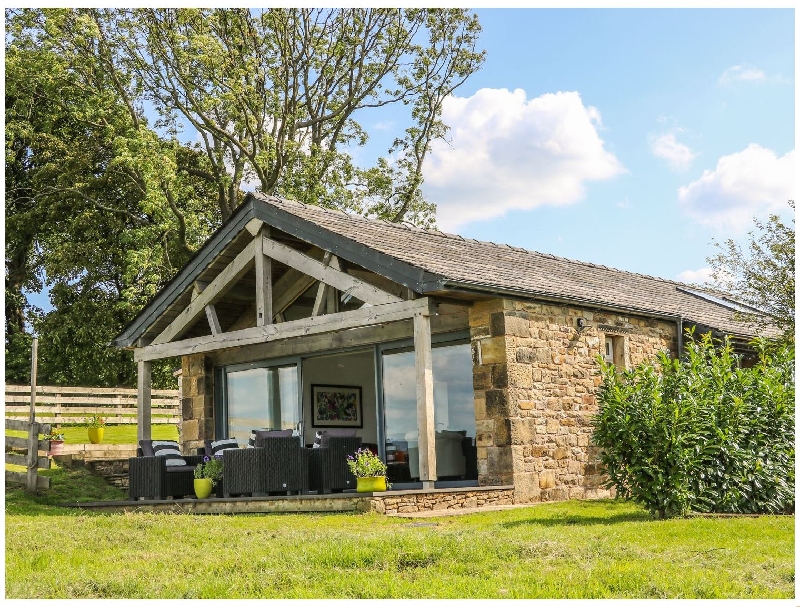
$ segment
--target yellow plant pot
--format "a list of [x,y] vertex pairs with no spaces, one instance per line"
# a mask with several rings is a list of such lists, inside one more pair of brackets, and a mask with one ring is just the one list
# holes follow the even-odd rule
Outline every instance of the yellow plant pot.
[[211,494],[213,487],[213,483],[211,479],[205,478],[196,478],[193,480],[194,486],[194,491],[198,499],[204,499],[208,498]]
[[104,427],[97,427],[93,428],[91,427],[87,429],[88,431],[88,435],[89,439],[92,444],[98,444],[102,442],[104,434]]
[[385,476],[378,476],[374,477],[363,477],[357,478],[357,486],[356,488],[357,492],[371,492],[386,491],[387,489]]

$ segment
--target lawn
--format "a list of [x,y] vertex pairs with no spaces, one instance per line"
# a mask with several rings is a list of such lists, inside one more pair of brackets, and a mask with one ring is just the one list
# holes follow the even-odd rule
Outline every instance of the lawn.
[[[137,441],[137,424],[120,424],[118,425],[105,425],[103,444],[128,444],[135,445]],[[65,436],[65,444],[80,444],[89,443],[86,426],[80,425],[68,426],[64,425],[59,429]],[[151,437],[156,440],[178,440],[177,426],[173,424],[152,424],[151,429]],[[26,437],[27,433],[23,431],[6,430],[6,435],[11,436]]]
[[425,519],[403,519],[371,514],[286,514],[260,515],[96,514],[56,507],[60,501],[77,499],[114,499],[125,495],[83,469],[51,470],[52,488],[38,497],[30,497],[20,490],[6,490],[6,598],[623,598],[792,598],[794,594],[794,517],[687,518],[658,521],[633,504],[618,501],[564,502],[495,512]]

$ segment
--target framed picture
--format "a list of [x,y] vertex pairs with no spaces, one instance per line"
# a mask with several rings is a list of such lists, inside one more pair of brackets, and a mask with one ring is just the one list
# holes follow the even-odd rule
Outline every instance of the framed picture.
[[362,412],[361,386],[353,386],[321,385],[311,384],[312,413],[312,427],[363,427]]

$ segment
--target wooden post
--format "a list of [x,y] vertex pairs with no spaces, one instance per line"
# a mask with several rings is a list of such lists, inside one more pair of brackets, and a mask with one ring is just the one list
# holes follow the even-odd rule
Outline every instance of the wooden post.
[[28,492],[35,493],[37,489],[38,445],[38,426],[35,420],[35,410],[38,360],[38,338],[33,336],[31,358],[31,391],[29,417],[28,450],[27,457],[27,473],[26,488]]
[[416,378],[416,388],[418,431],[419,461],[419,476],[424,489],[433,489],[436,478],[435,430],[432,361],[431,344],[431,332],[430,317],[428,313],[423,312],[414,315],[414,343]]
[[151,399],[152,386],[151,377],[151,361],[139,361],[137,367],[138,367],[137,396],[137,440],[147,440],[151,439],[151,420],[152,416]]
[[256,287],[256,326],[264,326],[272,323],[273,311],[272,301],[273,297],[272,290],[271,259],[264,255],[264,237],[269,235],[269,228],[263,227],[255,239],[255,265]]

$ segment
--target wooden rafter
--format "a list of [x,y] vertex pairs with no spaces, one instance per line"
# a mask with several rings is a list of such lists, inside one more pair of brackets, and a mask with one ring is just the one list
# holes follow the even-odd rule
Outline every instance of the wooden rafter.
[[206,306],[220,297],[247,272],[254,260],[255,244],[250,242],[221,273],[210,282],[197,297],[192,300],[189,304],[153,341],[153,345],[167,343],[176,337],[198,319],[204,312]]
[[347,291],[353,296],[367,303],[377,305],[404,301],[402,298],[382,290],[366,282],[332,267],[324,264],[306,255],[272,239],[264,238],[263,248],[265,254],[319,281],[329,285],[341,291]]

